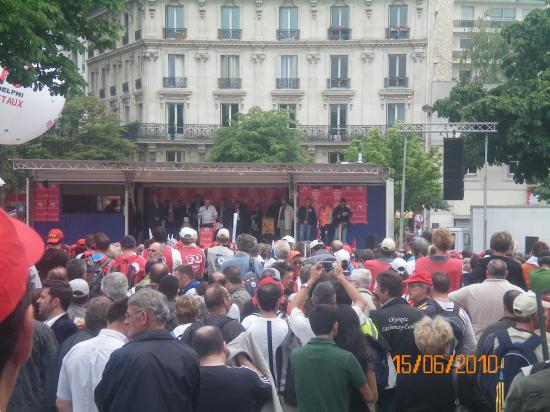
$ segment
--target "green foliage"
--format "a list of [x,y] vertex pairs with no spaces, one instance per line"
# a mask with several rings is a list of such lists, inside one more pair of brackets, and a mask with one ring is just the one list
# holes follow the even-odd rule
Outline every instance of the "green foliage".
[[541,182],[536,186],[532,187],[532,190],[533,194],[538,195],[540,199],[546,202],[550,203],[550,177],[548,177]]
[[311,162],[310,158],[299,143],[302,138],[301,134],[294,128],[288,126],[296,123],[288,118],[288,111],[264,111],[257,107],[252,107],[248,113],[239,115],[232,121],[230,126],[218,129],[216,140],[209,159],[215,162],[241,162],[264,163],[296,163]]
[[[490,136],[488,158],[490,164],[508,163],[512,161],[519,161],[514,174],[514,180],[519,183],[536,183],[548,178],[550,165],[550,8],[533,10],[523,22],[515,22],[502,30],[502,34],[511,52],[502,60],[502,70],[505,76],[504,80],[496,89],[484,90],[481,85],[470,84],[455,87],[449,97],[435,102],[434,109],[440,117],[446,117],[454,121],[494,121],[498,123],[498,134]],[[471,163],[479,167],[483,164],[482,137],[478,136],[466,136],[467,151],[471,158]]]
[[[122,0],[0,0],[0,65],[9,70],[8,81],[41,89],[44,85],[48,87],[56,94],[70,95],[77,94],[85,84],[71,60],[64,55],[62,51],[83,53],[85,48],[81,41],[88,40],[98,49],[104,49],[112,47],[120,29],[118,24],[107,18],[111,12],[117,12],[123,9]],[[102,16],[91,19],[89,18],[91,11],[102,7],[107,11]]]
[[[442,199],[441,172],[442,157],[437,147],[432,147],[426,154],[422,139],[418,135],[408,134],[405,199],[405,210],[414,211],[424,207],[428,209],[443,209],[447,207],[446,203]],[[403,134],[394,129],[389,129],[386,137],[377,129],[373,129],[360,140],[355,140],[344,153],[345,160],[353,162],[357,160],[357,156],[360,151],[363,155],[363,162],[379,164],[389,168],[390,176],[394,179],[395,189],[394,193],[396,209],[400,204],[404,143],[404,138]]]
[[[123,138],[118,116],[110,111],[107,105],[97,97],[83,96],[67,100],[62,116],[48,132],[38,138],[20,146],[10,146],[6,147],[5,159],[21,158],[36,159],[65,159],[88,160],[127,160],[134,149],[134,144],[128,140]],[[11,167],[11,162],[6,161],[4,165],[4,174],[7,185],[8,191],[14,192],[21,189],[21,175],[15,174]]]

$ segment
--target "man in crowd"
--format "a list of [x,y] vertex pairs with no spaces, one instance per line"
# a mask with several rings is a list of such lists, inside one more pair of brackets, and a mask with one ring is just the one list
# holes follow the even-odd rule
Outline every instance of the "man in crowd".
[[407,260],[406,265],[406,269],[408,274],[414,273],[416,265],[416,261],[428,255],[429,250],[428,249],[428,244],[426,240],[420,237],[417,237],[412,240],[411,245],[411,252],[413,256]]
[[83,323],[85,318],[86,310],[86,304],[89,298],[89,286],[87,282],[83,279],[77,278],[79,279],[74,279],[69,282],[72,292],[72,296],[71,303],[68,308],[67,313],[71,320],[78,324],[79,322]]
[[203,250],[195,244],[198,236],[197,233],[193,228],[185,227],[180,230],[181,245],[179,249],[183,264],[187,264],[193,267],[195,279],[200,281],[203,276],[206,263],[206,259]]
[[[165,262],[169,268],[171,274],[176,267],[182,264],[182,258],[180,252],[176,249],[166,244],[168,239],[168,234],[166,229],[162,226],[158,226],[153,229],[152,232],[154,242],[160,243],[160,251]],[[143,256],[146,259],[148,259],[149,251],[146,251]]]
[[432,277],[426,270],[417,270],[412,276],[402,282],[408,286],[409,299],[415,308],[417,308],[425,312],[429,317],[434,317],[437,311],[437,307],[434,302],[430,297],[432,289]]
[[266,268],[271,267],[272,264],[278,260],[286,260],[291,250],[290,245],[287,241],[281,239],[276,242],[273,249],[274,256],[267,260],[264,265]]
[[292,207],[288,204],[288,200],[284,196],[281,200],[281,205],[278,211],[277,220],[277,226],[279,230],[279,236],[282,237],[289,235],[292,235],[294,227],[294,211]]
[[223,263],[233,257],[234,253],[229,247],[230,241],[230,234],[228,229],[223,228],[217,231],[216,238],[218,244],[207,249],[207,269],[209,274],[213,273],[216,271],[222,271],[222,267]]
[[496,232],[491,236],[490,243],[492,254],[481,259],[477,266],[473,270],[472,276],[475,282],[483,282],[486,278],[486,273],[489,262],[495,259],[502,260],[506,265],[508,273],[507,277],[509,282],[523,290],[527,290],[527,286],[523,277],[523,271],[519,261],[505,255],[512,250],[514,246],[514,243],[511,234],[508,232]]
[[395,253],[396,245],[393,239],[389,238],[385,238],[382,242],[380,246],[380,256],[376,259],[368,260],[364,262],[365,268],[369,270],[372,276],[371,283],[369,287],[370,290],[373,290],[378,274],[391,269],[391,264],[395,258]]
[[151,289],[142,289],[128,299],[128,308],[125,316],[130,342],[112,354],[105,367],[101,381],[95,389],[95,401],[99,411],[112,412],[119,411],[146,412],[155,411],[172,412],[193,411],[197,408],[200,380],[200,372],[196,357],[188,347],[178,342],[164,326],[169,314],[165,296],[159,292]]
[[199,281],[195,280],[193,266],[185,264],[177,267],[174,272],[174,276],[178,279],[180,294],[196,295],[196,289],[200,283]]
[[67,282],[68,280],[67,272],[65,267],[61,266],[57,266],[49,270],[47,276],[47,280],[58,280]]
[[250,295],[244,286],[241,279],[241,275],[238,267],[234,266],[227,266],[223,272],[226,278],[226,286],[231,298],[231,301],[238,306],[240,313],[243,313],[243,308],[246,303],[252,299]]
[[223,411],[228,412],[254,412],[259,410],[272,396],[271,384],[268,378],[250,362],[246,355],[242,354],[237,356],[238,364],[242,367],[228,367],[226,364],[229,352],[227,346],[219,329],[213,326],[202,326],[193,334],[193,346],[200,358],[200,392],[197,412]]
[[507,281],[508,270],[505,261],[499,258],[496,258],[489,261],[486,267],[486,279],[481,283],[472,284],[462,288],[449,294],[449,299],[462,307],[469,313],[474,331],[478,340],[486,327],[502,318],[505,314],[502,306],[503,296],[506,291],[511,290],[524,291],[519,287],[514,285]]
[[69,254],[63,249],[63,245],[64,233],[59,229],[55,228],[50,230],[48,233],[47,244],[46,248],[40,260],[36,264],[36,268],[38,271],[41,280],[45,280],[50,269],[59,266],[65,267],[70,258]]
[[238,266],[242,279],[247,273],[252,272],[259,276],[263,270],[261,263],[255,258],[251,257],[251,254],[254,253],[257,243],[257,239],[248,234],[240,234],[236,240],[236,245],[238,252],[230,259],[224,262],[221,269],[224,270],[230,266]]
[[313,240],[309,245],[311,253],[310,257],[306,259],[306,264],[313,265],[319,262],[327,260],[335,261],[335,257],[326,250],[325,245],[321,240]]
[[72,291],[68,282],[56,280],[46,280],[43,285],[43,288],[38,299],[39,311],[40,315],[46,319],[45,324],[51,328],[56,336],[59,345],[70,336],[78,331],[78,327],[69,317],[66,312],[71,302],[72,296]]
[[365,403],[372,401],[374,396],[366,381],[365,374],[354,355],[338,347],[333,340],[338,331],[336,308],[330,305],[321,304],[313,307],[309,320],[315,337],[310,340],[308,344],[291,352],[291,365],[294,375],[298,408],[300,412],[323,412],[346,411],[350,410],[350,392],[353,387],[360,392]]
[[365,312],[364,310],[365,316],[368,316],[370,311],[376,309],[376,307],[373,299],[374,297],[373,293],[369,289],[371,282],[372,278],[371,273],[368,269],[354,269],[351,273],[348,279],[352,284],[359,292],[365,301],[366,303]]
[[159,262],[160,263],[154,263],[151,267],[149,274],[149,278],[150,280],[149,284],[144,286],[144,288],[152,288],[157,290],[161,280],[165,277],[169,275],[169,269],[167,265]]
[[82,259],[75,258],[71,259],[67,262],[66,268],[67,276],[69,282],[75,279],[84,279],[87,271],[87,267],[86,262]]
[[329,244],[333,240],[332,215],[333,211],[329,203],[325,200],[323,204],[318,213],[319,217],[319,226],[321,233],[321,239],[325,244]]
[[125,274],[128,280],[129,287],[133,287],[137,283],[145,276],[145,268],[146,260],[141,256],[137,255],[137,243],[135,237],[128,235],[121,240],[120,244],[122,253],[118,256],[114,258],[112,269],[112,271],[119,272]]
[[347,237],[348,229],[350,222],[351,218],[353,214],[350,208],[346,204],[346,199],[341,198],[339,204],[333,211],[334,238],[340,240],[345,243],[347,243]]
[[97,410],[94,400],[94,390],[101,379],[105,366],[112,352],[121,347],[128,341],[126,335],[129,327],[125,324],[125,315],[127,308],[127,297],[112,303],[106,315],[107,326],[95,337],[75,345],[67,354],[63,360],[57,390],[57,399],[56,404],[59,412],[88,411],[92,412]]
[[281,285],[283,286],[284,294],[288,296],[288,295],[292,294],[293,290],[293,273],[292,269],[287,260],[279,260],[274,263],[271,267],[279,272]]
[[215,208],[211,203],[209,199],[204,199],[204,205],[200,207],[198,211],[198,215],[200,219],[201,226],[213,226],[216,221],[218,214]]
[[317,218],[315,208],[311,204],[311,198],[305,198],[305,204],[298,209],[298,242],[307,241],[311,241],[313,237],[313,230],[317,223]]
[[103,278],[101,282],[101,289],[102,295],[112,300],[112,301],[124,298],[128,295],[128,281],[125,275],[118,272],[113,272],[115,273],[110,273]]
[[542,251],[538,259],[539,269],[536,269],[529,272],[529,280],[532,290],[537,292],[546,290],[550,288],[550,251]]

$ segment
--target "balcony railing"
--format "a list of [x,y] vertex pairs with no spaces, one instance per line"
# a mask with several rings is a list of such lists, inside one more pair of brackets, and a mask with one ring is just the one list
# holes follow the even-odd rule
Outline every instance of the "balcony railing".
[[121,39],[121,42],[123,46],[128,44],[129,42],[129,38],[128,34],[124,34]]
[[386,39],[409,39],[410,33],[410,28],[407,26],[392,26],[388,28],[386,28]]
[[173,40],[182,40],[186,39],[187,32],[185,28],[164,28],[163,31],[163,37],[164,39]]
[[103,99],[104,97],[105,99],[105,89],[103,88],[104,89],[99,89],[99,97]]
[[279,29],[281,30],[277,30],[277,39],[280,40],[299,40],[300,36],[300,30],[296,29],[284,30]]
[[186,88],[187,86],[187,78],[185,77],[163,77],[163,87],[166,88]]
[[240,89],[241,87],[241,78],[218,78],[218,88],[221,89]]
[[298,89],[300,86],[300,82],[298,78],[277,78],[276,81],[276,88],[279,89]]
[[[134,123],[124,127],[124,136],[129,139],[136,140],[182,140],[205,141],[214,141],[216,136],[216,130],[223,126],[215,125],[197,125],[193,124],[185,125],[174,125],[155,123]],[[296,130],[302,134],[307,142],[332,142],[336,143],[341,142],[350,142],[354,139],[359,139],[371,130],[378,129],[384,133],[387,126],[383,125],[355,126],[356,125],[341,126],[319,125],[297,125]]]
[[223,40],[240,40],[241,38],[241,29],[219,29],[218,32],[218,39]]
[[142,80],[143,79],[139,78],[135,80],[135,89],[137,90],[141,90],[142,88]]
[[135,41],[138,41],[142,39],[142,34],[141,30],[136,30],[134,34],[134,37]]
[[453,61],[459,61],[466,57],[467,55],[467,50],[454,50],[452,53]]
[[124,82],[122,85],[122,92],[125,93],[129,93],[129,84],[128,82]]
[[453,26],[459,28],[470,28],[479,27],[479,22],[478,20],[470,19],[464,19],[460,20],[454,20],[453,22]]
[[330,78],[328,79],[327,80],[327,87],[328,89],[335,88],[350,88],[350,82],[351,84],[350,78]]
[[384,79],[384,87],[387,88],[391,88],[395,87],[400,88],[407,88],[408,86],[408,77],[398,77],[394,76],[392,77],[388,77]]
[[333,26],[328,29],[328,39],[331,40],[350,40],[351,36],[351,29],[346,27]]
[[117,94],[117,90],[116,86],[111,86],[110,89],[110,96],[116,96]]
[[509,20],[511,19],[506,20],[502,19],[503,20],[490,20],[489,22],[489,26],[492,28],[501,28],[511,24],[514,23],[515,20]]

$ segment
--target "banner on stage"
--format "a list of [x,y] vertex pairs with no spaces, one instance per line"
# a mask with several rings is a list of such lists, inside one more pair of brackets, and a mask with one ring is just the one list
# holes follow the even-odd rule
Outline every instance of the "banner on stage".
[[203,249],[207,249],[213,245],[214,233],[214,228],[211,226],[207,227],[201,227],[200,230],[199,238],[200,240],[200,244]]
[[316,186],[302,185],[298,187],[298,205],[303,206],[306,198],[310,198],[313,205],[318,212],[325,202],[333,209],[338,205],[341,198],[345,199],[348,206],[353,213],[350,223],[368,223],[367,214],[367,187],[359,185],[351,186],[324,185]]

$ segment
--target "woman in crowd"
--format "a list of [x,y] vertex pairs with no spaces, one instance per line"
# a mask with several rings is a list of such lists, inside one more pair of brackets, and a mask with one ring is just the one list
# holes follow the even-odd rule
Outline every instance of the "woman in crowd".
[[175,314],[178,325],[172,332],[177,339],[182,336],[186,329],[198,318],[199,314],[199,304],[197,300],[193,296],[183,295],[177,297],[176,302],[176,310]]

